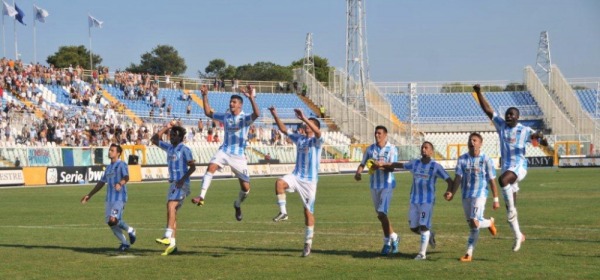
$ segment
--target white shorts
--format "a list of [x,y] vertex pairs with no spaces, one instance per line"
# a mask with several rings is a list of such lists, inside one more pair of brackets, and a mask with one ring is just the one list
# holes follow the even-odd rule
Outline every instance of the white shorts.
[[468,220],[476,219],[479,221],[483,221],[484,210],[487,198],[463,198],[462,202],[464,211],[465,219]]
[[116,201],[112,202],[105,202],[105,222],[107,223],[109,222],[109,218],[112,217],[116,218],[117,220],[121,220],[125,205],[126,204],[122,201]]
[[232,155],[228,154],[221,150],[219,150],[213,157],[210,162],[217,164],[221,168],[226,165],[229,165],[237,178],[249,183],[250,179],[248,171],[247,160],[245,156],[240,156]]
[[376,211],[376,212],[385,214],[387,215],[392,198],[393,194],[393,188],[383,188],[381,189],[371,189],[371,193],[373,205]]
[[292,174],[288,174],[281,178],[281,179],[285,181],[288,185],[287,192],[298,192],[300,196],[305,208],[309,210],[312,213],[314,213],[314,204],[316,196],[317,187],[316,183],[299,179],[298,177]]
[[510,171],[517,175],[517,179],[512,185],[512,191],[515,193],[519,191],[520,189],[518,185],[518,182],[522,181],[526,176],[527,174],[527,170],[521,166],[511,166],[510,168],[503,170],[502,169],[502,173],[507,172],[505,171]]
[[416,228],[420,226],[424,226],[431,230],[432,217],[433,213],[433,203],[411,203],[409,208],[409,212],[408,219],[410,228]]

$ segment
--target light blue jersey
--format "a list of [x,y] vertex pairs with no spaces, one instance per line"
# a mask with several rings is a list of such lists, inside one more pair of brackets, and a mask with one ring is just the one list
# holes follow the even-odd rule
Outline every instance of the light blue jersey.
[[531,134],[534,133],[534,130],[519,123],[513,128],[507,126],[505,120],[503,119],[494,112],[493,118],[492,120],[495,126],[500,139],[502,170],[507,170],[513,167],[521,167],[527,170],[527,161],[525,157],[526,151],[526,144],[531,141]]
[[[377,162],[393,162],[397,161],[398,155],[397,148],[391,143],[387,142],[383,147],[379,147],[376,143],[371,145],[367,148],[362,160],[361,165],[365,166],[367,161],[370,159],[372,159]],[[376,189],[395,188],[396,184],[395,177],[393,173],[388,171],[382,170],[377,169],[370,177],[370,189]]]
[[105,170],[100,180],[102,182],[107,183],[107,193],[105,201],[108,202],[117,202],[115,201],[127,202],[127,189],[126,185],[122,185],[121,191],[117,192],[114,187],[114,186],[123,179],[123,177],[129,176],[128,171],[128,167],[126,163],[118,159],[117,161],[108,165]]
[[[187,172],[189,168],[187,164],[188,162],[193,160],[192,154],[190,149],[182,143],[175,147],[173,147],[169,142],[159,141],[159,147],[163,150],[167,152],[167,158],[169,174],[169,182],[175,182],[182,178]],[[190,181],[189,176],[185,181],[188,185]]]
[[471,157],[467,152],[459,157],[455,171],[457,175],[462,177],[461,184],[462,198],[487,198],[488,194],[488,190],[487,186],[489,181],[496,178],[496,173],[493,160],[489,157],[481,152],[479,156]]
[[300,134],[294,133],[288,135],[289,139],[297,146],[297,160],[292,174],[296,176],[302,180],[316,183],[318,180],[318,174],[320,162],[322,147],[324,140],[323,138],[309,137]]
[[435,203],[435,193],[436,189],[435,184],[438,177],[445,180],[451,178],[441,165],[433,160],[426,164],[422,163],[421,159],[415,159],[404,164],[404,168],[412,173],[413,179],[410,195],[410,203],[420,204],[425,203]]
[[221,150],[228,154],[233,155],[243,156],[247,144],[249,128],[254,121],[252,118],[252,114],[247,115],[243,111],[236,115],[229,113],[213,113],[213,119],[223,123],[225,132],[223,142],[219,150]]

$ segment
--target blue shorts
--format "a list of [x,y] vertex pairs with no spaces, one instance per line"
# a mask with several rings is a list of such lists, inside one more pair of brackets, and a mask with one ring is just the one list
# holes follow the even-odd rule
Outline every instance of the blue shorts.
[[172,182],[174,183],[170,183],[170,184],[167,196],[167,200],[170,201],[183,201],[190,193],[190,184],[185,182],[181,188],[177,188],[176,186],[176,182]]
[[121,220],[122,218],[123,213],[125,205],[126,204],[122,201],[116,201],[112,202],[105,202],[105,222],[108,223],[111,216],[112,217],[113,217],[117,219],[117,220]]

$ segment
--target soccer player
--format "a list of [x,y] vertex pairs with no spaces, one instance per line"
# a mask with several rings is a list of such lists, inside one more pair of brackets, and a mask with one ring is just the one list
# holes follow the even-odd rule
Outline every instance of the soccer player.
[[473,86],[476,95],[478,103],[485,113],[492,121],[499,135],[501,153],[502,173],[498,179],[506,206],[508,222],[514,233],[515,240],[512,248],[515,253],[520,249],[521,243],[525,241],[525,236],[520,230],[516,206],[517,194],[519,190],[518,183],[524,179],[527,173],[527,161],[525,157],[527,143],[533,140],[544,146],[548,145],[547,141],[541,132],[536,132],[531,128],[518,123],[520,111],[515,107],[511,107],[506,110],[504,119],[501,118],[492,108],[483,95],[479,83]]
[[361,181],[362,173],[366,165],[370,170],[370,188],[372,201],[383,231],[383,247],[381,251],[381,255],[387,255],[391,253],[398,253],[399,237],[394,231],[391,223],[388,217],[388,212],[396,183],[392,167],[383,167],[384,164],[390,164],[396,161],[398,156],[397,148],[392,144],[388,142],[387,133],[387,128],[381,125],[376,127],[374,135],[375,143],[369,146],[364,154],[363,159],[357,169],[354,177],[356,181]]
[[[105,202],[105,221],[111,229],[114,235],[118,238],[121,243],[118,250],[123,252],[129,249],[131,245],[135,243],[136,239],[136,232],[134,228],[129,226],[122,218],[124,209],[128,198],[127,193],[127,188],[126,184],[129,179],[128,168],[127,164],[119,159],[122,152],[122,147],[116,144],[111,144],[109,151],[109,157],[111,162],[106,168],[100,180],[92,190],[80,200],[83,205],[88,202],[94,194],[98,192],[106,184],[108,184]],[[123,230],[127,231],[129,238],[129,243],[122,231]]]
[[447,201],[451,201],[460,184],[461,187],[463,208],[465,217],[470,229],[470,233],[467,244],[467,250],[465,255],[459,259],[462,262],[471,262],[474,249],[478,240],[480,228],[487,228],[494,237],[497,233],[493,216],[489,219],[484,219],[484,210],[488,193],[488,183],[492,191],[494,199],[493,206],[493,210],[499,209],[498,193],[495,181],[496,173],[493,161],[490,157],[481,152],[481,148],[483,140],[482,136],[477,133],[471,133],[469,137],[468,144],[469,152],[464,154],[459,157],[455,171],[455,177],[454,184],[449,186],[444,196]]
[[416,234],[420,234],[420,250],[414,260],[426,260],[427,246],[429,245],[434,249],[436,245],[435,236],[435,232],[431,230],[432,224],[433,209],[435,204],[435,193],[436,189],[435,185],[438,177],[444,179],[447,183],[449,188],[452,186],[453,182],[449,175],[441,165],[432,159],[434,152],[434,147],[431,142],[425,141],[421,146],[421,159],[415,159],[405,163],[393,163],[391,167],[398,168],[403,168],[411,172],[413,176],[413,180],[410,195],[409,220],[409,226],[412,232]]
[[[151,140],[153,144],[164,150],[167,154],[167,158],[169,174],[169,182],[170,184],[167,195],[167,227],[163,238],[156,239],[157,243],[168,246],[161,255],[166,256],[177,251],[176,242],[176,217],[178,209],[183,205],[184,200],[190,193],[190,176],[196,169],[194,160],[190,149],[183,144],[183,139],[186,134],[186,130],[174,121],[166,124],[162,129],[152,136]],[[160,140],[166,131],[169,131],[170,143]]]
[[320,122],[315,118],[307,118],[300,109],[294,109],[296,115],[305,125],[305,129],[306,135],[295,133],[288,134],[287,128],[280,119],[277,114],[275,107],[271,106],[269,109],[280,131],[287,136],[297,147],[297,159],[293,172],[278,179],[275,184],[275,190],[280,211],[273,221],[276,222],[287,220],[286,197],[285,191],[292,192],[298,192],[304,205],[304,212],[306,229],[305,234],[305,242],[302,257],[310,256],[314,232],[314,204],[317,190],[318,174],[322,148],[324,140],[321,136],[320,127]]
[[249,193],[250,189],[250,178],[248,173],[247,160],[244,153],[248,140],[248,134],[250,126],[259,116],[259,109],[255,101],[255,97],[253,93],[253,89],[250,85],[241,91],[249,100],[253,109],[253,113],[249,115],[242,111],[243,100],[240,95],[232,95],[229,104],[229,112],[223,113],[214,113],[208,102],[208,88],[204,85],[201,89],[204,111],[206,116],[223,124],[225,132],[223,142],[218,151],[211,160],[203,179],[200,195],[192,199],[192,202],[200,206],[204,205],[206,194],[210,186],[215,171],[225,165],[229,165],[239,181],[240,187],[237,200],[234,203],[235,215],[236,221],[241,221],[243,217],[241,209],[241,203],[245,200]]

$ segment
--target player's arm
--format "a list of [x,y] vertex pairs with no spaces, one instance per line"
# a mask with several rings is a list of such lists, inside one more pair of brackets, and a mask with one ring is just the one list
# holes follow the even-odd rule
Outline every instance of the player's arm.
[[124,175],[121,180],[115,184],[114,189],[118,192],[121,190],[122,186],[126,184],[129,180],[129,176],[128,175]]
[[391,168],[392,170],[395,169],[403,169],[404,167],[404,162],[392,162],[390,163],[384,163],[382,166]]
[[451,201],[453,199],[454,195],[459,187],[462,180],[462,178],[460,175],[456,175],[453,182],[451,179],[447,179],[448,185],[447,189],[444,195],[444,197],[447,201]]
[[213,117],[213,113],[212,109],[209,104],[208,99],[208,88],[206,85],[202,85],[201,89],[200,89],[202,96],[203,106],[204,112],[207,117],[211,118]]
[[171,128],[172,128],[172,126],[171,122],[169,122],[159,131],[152,136],[151,141],[154,145],[159,146],[160,139],[162,139],[162,135],[168,130]]
[[498,189],[494,179],[490,179],[489,182],[490,189],[492,190],[493,198],[493,210],[495,210],[499,208],[500,206],[499,204]]
[[537,131],[531,134],[531,140],[536,139],[538,140],[540,145],[545,146],[545,147],[548,146],[548,142],[544,135],[541,131]]
[[473,88],[476,94],[478,103],[489,119],[492,119],[494,113],[493,109],[483,95],[481,91],[481,88],[479,84],[477,84],[473,86]]
[[81,203],[84,204],[88,202],[94,194],[98,192],[105,184],[105,182],[99,181],[91,191],[81,199]]
[[186,163],[188,166],[188,171],[176,182],[176,186],[177,188],[181,188],[185,182],[191,175],[196,169],[195,161],[192,159]]
[[257,103],[256,105],[255,96],[251,93],[253,93],[253,89],[252,85],[248,85],[246,90],[244,90],[242,89],[241,91],[249,100],[253,109],[252,120],[256,120],[259,116],[260,118],[260,113]]
[[276,108],[273,106],[272,106],[268,108],[275,121],[281,133],[288,135],[287,130],[287,128],[280,119],[277,114]]
[[294,111],[296,114],[297,118],[303,121],[307,126],[311,128],[311,129],[314,133],[316,138],[321,138],[321,133],[320,128],[316,126],[313,122],[310,121],[302,111],[301,109],[294,109]]
[[354,177],[356,181],[360,181],[362,178],[362,173],[364,169],[365,165],[361,163],[358,167],[357,169]]

